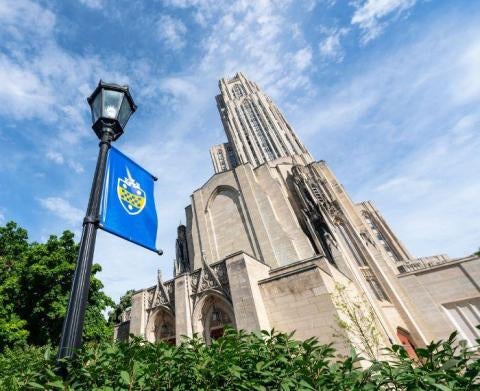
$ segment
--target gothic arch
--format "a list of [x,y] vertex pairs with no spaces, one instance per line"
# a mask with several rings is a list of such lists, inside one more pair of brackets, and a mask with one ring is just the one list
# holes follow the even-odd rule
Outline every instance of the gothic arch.
[[207,344],[210,344],[212,340],[221,336],[226,325],[236,328],[235,318],[232,304],[221,294],[214,290],[208,290],[200,297],[195,306],[192,317],[192,324],[194,333],[197,333],[202,336]]
[[175,344],[175,319],[174,315],[171,310],[167,307],[162,305],[154,309],[151,313],[148,320],[146,328],[145,338],[150,342],[158,342],[163,341],[168,343]]
[[210,226],[211,238],[211,242],[215,251],[214,256],[219,260],[235,252],[240,251],[250,254],[254,254],[254,248],[248,228],[246,217],[239,191],[231,186],[225,185],[220,185],[213,190],[206,204],[205,213]]
[[212,204],[215,199],[221,192],[228,193],[230,194],[232,198],[237,199],[238,199],[240,195],[239,191],[235,188],[229,185],[219,185],[212,191],[207,201],[205,209],[205,213],[208,213],[209,209],[211,208]]

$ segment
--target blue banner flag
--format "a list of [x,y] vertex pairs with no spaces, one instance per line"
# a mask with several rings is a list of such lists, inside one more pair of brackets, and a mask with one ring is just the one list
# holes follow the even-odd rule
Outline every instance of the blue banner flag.
[[158,252],[156,248],[157,220],[154,198],[154,182],[156,178],[115,148],[111,147],[108,154],[103,195],[102,199],[100,224],[102,229],[151,250]]

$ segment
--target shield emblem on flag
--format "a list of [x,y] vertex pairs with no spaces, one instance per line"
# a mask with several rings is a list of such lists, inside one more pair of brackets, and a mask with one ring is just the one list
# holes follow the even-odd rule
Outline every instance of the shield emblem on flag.
[[136,215],[142,212],[146,204],[146,195],[145,190],[141,189],[140,184],[133,179],[127,169],[127,177],[123,179],[118,177],[117,192],[118,198],[122,206],[126,212],[130,215]]

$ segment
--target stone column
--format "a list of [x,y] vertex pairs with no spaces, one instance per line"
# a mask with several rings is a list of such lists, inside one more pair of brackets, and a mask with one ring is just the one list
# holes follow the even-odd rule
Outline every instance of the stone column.
[[189,278],[189,274],[181,274],[175,278],[175,319],[176,341],[178,345],[184,337],[193,337],[191,314],[192,314],[190,297]]
[[131,303],[132,303],[131,307],[130,332],[136,336],[145,337],[145,325],[146,319],[145,300],[146,290],[142,290],[137,292],[132,296]]
[[257,281],[268,277],[269,267],[243,253],[226,260],[226,265],[237,329],[242,329],[248,332],[262,330],[270,330],[270,325],[268,317]]

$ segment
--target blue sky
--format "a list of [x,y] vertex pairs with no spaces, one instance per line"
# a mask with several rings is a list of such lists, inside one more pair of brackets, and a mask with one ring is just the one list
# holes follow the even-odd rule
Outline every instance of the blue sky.
[[100,231],[95,258],[104,268],[101,277],[108,293],[116,299],[127,289],[154,285],[158,267],[168,279],[171,275],[176,227],[183,220],[190,193],[213,175],[208,147],[225,139],[214,101],[218,78],[243,71],[273,98],[314,156],[326,160],[355,201],[372,199],[404,243],[416,257],[444,253],[454,257],[470,254],[480,246],[480,4],[475,1],[368,0],[250,1],[176,0],[141,1],[107,0],[52,1],[0,0],[0,225],[12,219],[29,230],[31,240],[44,241],[50,234],[69,229],[79,233],[87,200],[99,142],[90,129],[89,109],[86,100],[100,79],[129,85],[139,107],[116,146],[158,176],[156,199],[159,218],[158,244],[166,253],[161,257]]

